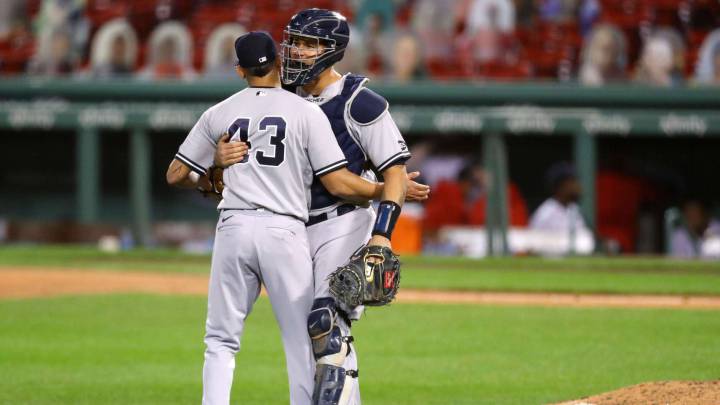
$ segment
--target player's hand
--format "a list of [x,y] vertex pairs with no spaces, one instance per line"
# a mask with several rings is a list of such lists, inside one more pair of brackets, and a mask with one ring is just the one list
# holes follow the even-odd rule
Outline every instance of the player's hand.
[[[379,246],[386,247],[392,249],[391,242],[388,238],[380,235],[373,235],[369,242],[368,241],[368,246]],[[371,257],[367,260],[373,263],[381,261],[380,259]]]
[[230,142],[230,136],[226,132],[219,140],[214,157],[214,165],[219,167],[226,168],[243,160],[243,159],[248,153],[248,147],[247,143],[239,141],[234,141]]
[[430,187],[427,185],[415,182],[413,179],[417,178],[420,174],[419,170],[407,174],[407,189],[405,197],[405,201],[423,201],[428,199],[430,191]]

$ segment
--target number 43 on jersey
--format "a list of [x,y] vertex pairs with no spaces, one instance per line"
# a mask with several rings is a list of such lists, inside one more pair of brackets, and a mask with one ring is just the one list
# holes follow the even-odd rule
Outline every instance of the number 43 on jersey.
[[[272,155],[266,155],[264,151],[257,151],[255,154],[255,159],[260,165],[269,166],[278,166],[284,161],[285,155],[285,147],[284,143],[286,126],[286,122],[282,117],[274,116],[265,116],[259,123],[258,130],[270,134],[269,143],[274,149]],[[251,118],[237,118],[228,129],[228,132],[231,136],[231,141],[238,140],[248,143],[248,147],[250,147],[248,140],[248,134],[251,123]],[[251,154],[247,154],[240,163],[247,163]]]

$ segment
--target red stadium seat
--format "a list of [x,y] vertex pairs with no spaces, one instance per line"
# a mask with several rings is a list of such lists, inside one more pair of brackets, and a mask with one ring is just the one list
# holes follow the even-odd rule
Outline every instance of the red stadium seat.
[[492,62],[480,65],[478,71],[479,76],[483,78],[500,80],[505,81],[525,80],[531,77],[533,73],[533,68],[530,62],[526,61],[519,61],[514,63],[500,62]]
[[435,79],[444,80],[461,78],[464,76],[456,60],[449,60],[442,58],[437,58],[435,59],[429,59],[426,64],[431,76]]
[[29,16],[35,16],[39,11],[42,1],[40,0],[26,0],[27,11]]
[[684,72],[686,76],[690,77],[694,74],[699,54],[699,48],[694,48],[686,51],[685,62],[685,72]]
[[251,29],[264,30],[269,32],[277,42],[282,40],[282,33],[287,23],[294,14],[294,10],[279,10],[263,9],[265,10],[258,10]]
[[223,23],[237,22],[238,18],[238,8],[227,6],[229,5],[215,4],[210,3],[199,7],[191,17],[192,23],[188,26],[193,36],[195,47],[195,60],[194,64],[197,65],[198,60],[202,60],[203,50],[206,41],[211,32]]
[[[338,10],[352,20],[353,4],[343,0],[271,0],[260,2],[249,2],[245,0],[87,0],[86,13],[92,25],[91,37],[101,25],[114,18],[126,17],[137,32],[143,52],[149,34],[160,22],[170,19],[186,22],[193,36],[195,47],[194,66],[201,66],[206,38],[218,25],[228,22],[238,22],[247,28],[268,30],[276,40],[281,41],[284,26],[294,12],[304,7],[323,7]],[[457,79],[479,77],[512,80],[531,77],[557,78],[559,72],[576,65],[583,40],[576,21],[563,22],[537,22],[531,27],[520,27],[513,33],[501,39],[502,60],[477,65],[470,46],[460,60],[448,58],[443,51],[428,55],[427,69],[432,77],[440,79]],[[681,29],[687,35],[687,74],[692,72],[698,49],[710,29],[720,27],[720,3],[716,0],[599,0],[601,4],[600,22],[613,24],[622,30],[628,42],[628,70],[638,58],[642,42],[641,33],[654,26],[670,25]],[[1,70],[22,70],[33,52],[27,50],[8,52],[8,43],[0,43],[0,56],[3,60]],[[400,7],[396,20],[399,25],[407,24],[412,15],[412,1]],[[43,0],[26,0],[29,15],[37,14]],[[458,47],[459,37],[443,39],[443,47]],[[380,71],[380,66],[376,62],[373,69]]]
[[533,48],[527,48],[524,53],[524,58],[530,61],[534,67],[533,71],[534,77],[543,78],[558,78],[560,65],[564,62],[567,63],[572,61],[572,56],[568,54],[565,50],[561,49],[550,50]]
[[652,3],[652,19],[655,26],[671,26],[681,30],[683,29],[685,22],[682,15],[684,10],[688,9],[689,5],[688,0],[658,0]]
[[687,44],[689,49],[699,48],[709,33],[709,31],[705,30],[690,30],[687,34]]
[[127,4],[121,3],[115,3],[99,0],[95,0],[88,3],[86,10],[86,14],[91,21],[94,28],[98,28],[110,20],[121,17],[126,16],[129,10]]
[[27,63],[32,57],[35,52],[35,42],[31,39],[28,38],[28,40],[20,43],[13,44],[12,41],[6,41],[0,51],[0,72],[16,74],[21,73],[25,70]]

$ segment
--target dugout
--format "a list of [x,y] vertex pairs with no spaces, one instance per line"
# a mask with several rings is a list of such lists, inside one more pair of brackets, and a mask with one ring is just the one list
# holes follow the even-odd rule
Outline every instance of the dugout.
[[[215,218],[212,202],[164,185],[164,171],[187,131],[206,108],[243,87],[241,82],[164,83],[21,80],[0,80],[0,123],[1,139],[0,216],[13,220],[25,220],[130,223],[137,240],[147,244],[151,221],[186,219],[205,221]],[[597,169],[623,156],[671,171],[682,186],[664,205],[681,196],[683,187],[714,201],[720,201],[720,191],[712,181],[720,151],[720,90],[705,88],[662,89],[621,86],[589,88],[557,84],[440,84],[427,82],[406,86],[381,84],[370,86],[390,100],[392,114],[411,145],[430,138],[451,150],[479,155],[492,175],[495,184],[505,184],[510,177],[521,187],[531,210],[545,197],[537,178],[549,163],[559,160],[574,160],[585,191],[581,201],[582,210],[591,227],[595,227],[595,182]],[[489,251],[499,254],[506,252],[507,198],[503,187],[490,188],[488,203]]]

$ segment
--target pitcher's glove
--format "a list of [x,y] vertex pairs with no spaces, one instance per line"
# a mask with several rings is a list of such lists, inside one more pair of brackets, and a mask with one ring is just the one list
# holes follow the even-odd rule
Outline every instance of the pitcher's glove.
[[[378,246],[364,246],[354,253],[347,264],[333,272],[329,277],[329,288],[331,293],[336,299],[343,310],[349,313],[358,305],[381,306],[389,304],[395,297],[399,288],[400,274],[400,264],[399,257],[393,253],[390,248]],[[377,262],[373,263],[371,258],[375,258]]]
[[206,197],[210,196],[219,200],[223,199],[222,198],[222,194],[224,189],[223,174],[223,167],[213,166],[208,169],[207,174],[208,179],[210,184],[210,189],[206,189],[202,187],[198,187],[198,191],[199,191]]

